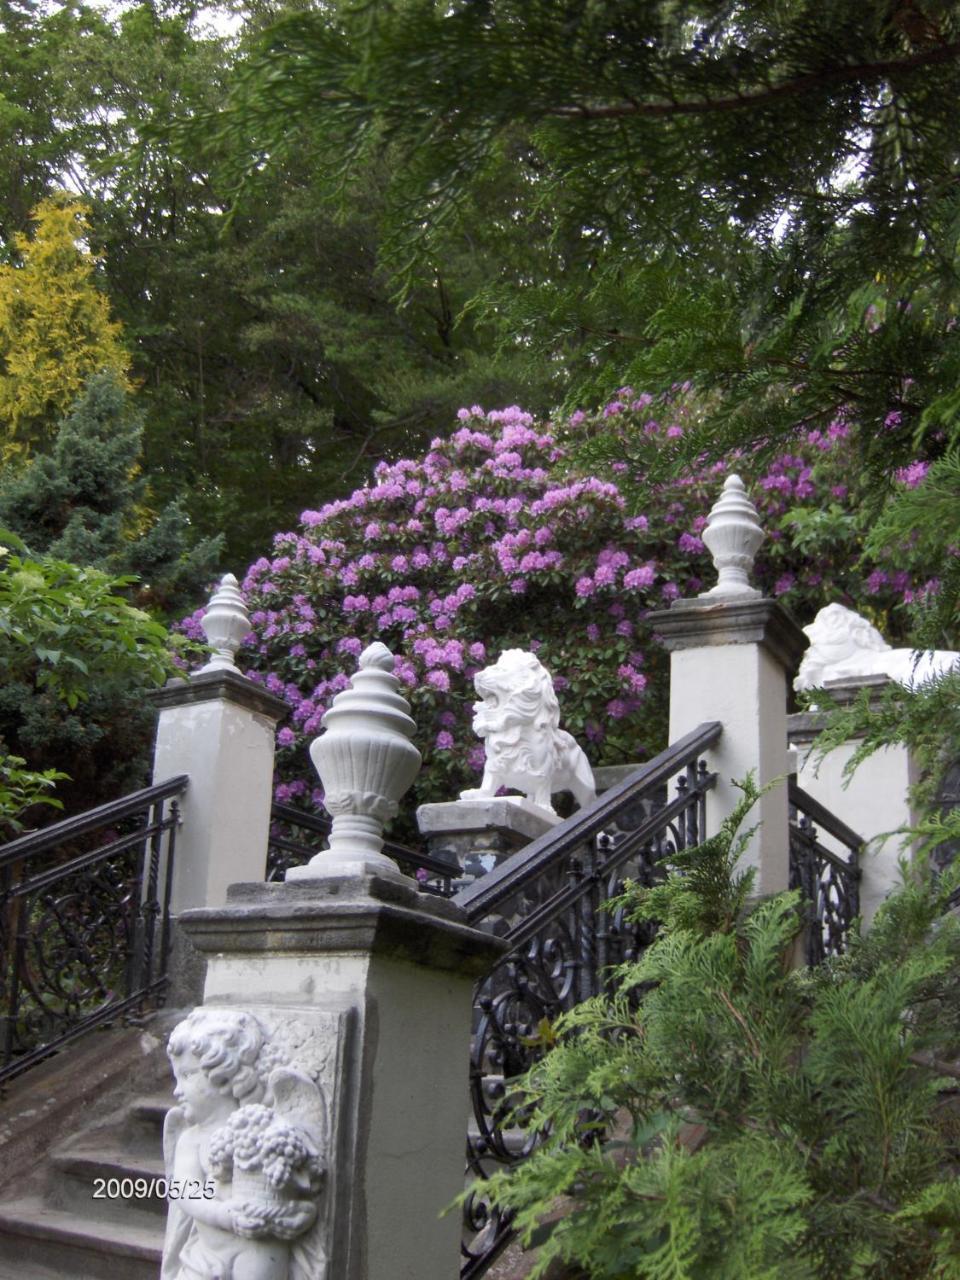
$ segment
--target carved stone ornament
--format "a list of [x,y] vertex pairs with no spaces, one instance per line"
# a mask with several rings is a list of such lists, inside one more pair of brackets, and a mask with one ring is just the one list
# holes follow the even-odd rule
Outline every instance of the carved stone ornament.
[[838,604],[832,604],[820,610],[812,623],[803,628],[811,641],[793,685],[799,691],[822,687],[827,681],[882,675],[908,687],[939,677],[955,667],[960,659],[960,653],[949,651],[918,651],[892,648],[872,624],[852,610]]
[[502,786],[521,790],[533,803],[553,814],[552,794],[569,789],[581,808],[591,803],[596,795],[592,769],[585,755],[572,736],[559,728],[559,708],[551,676],[534,654],[515,648],[503,652],[496,664],[479,671],[473,679],[480,701],[474,703],[473,730],[484,740],[485,766],[481,787],[460,792],[461,800],[488,799]]
[[709,550],[718,573],[718,582],[713,588],[701,593],[701,597],[724,598],[758,597],[761,593],[748,582],[756,554],[764,536],[756,509],[746,492],[743,482],[737,474],[730,474],[724,483],[722,494],[711,510],[701,538]]
[[219,587],[211,598],[200,624],[210,645],[215,651],[214,655],[201,670],[202,673],[224,670],[237,670],[235,656],[244,638],[251,629],[251,621],[236,578],[232,573],[223,576]]
[[328,1145],[328,1109],[322,1093],[310,1075],[290,1064],[256,1017],[242,1010],[199,1007],[175,1027],[167,1046],[176,1081],[175,1096],[178,1104],[168,1112],[164,1127],[164,1152],[169,1201],[161,1280],[327,1280],[327,1255],[320,1213]]
[[360,654],[358,671],[351,679],[350,688],[339,693],[322,719],[325,732],[311,743],[310,754],[325,789],[325,805],[333,817],[328,849],[316,854],[307,864],[288,869],[286,879],[295,880],[376,874],[396,879],[401,875],[396,863],[382,852],[384,822],[397,813],[399,800],[411,785],[419,770],[421,755],[410,740],[416,727],[393,671],[395,658],[384,645],[376,641]]

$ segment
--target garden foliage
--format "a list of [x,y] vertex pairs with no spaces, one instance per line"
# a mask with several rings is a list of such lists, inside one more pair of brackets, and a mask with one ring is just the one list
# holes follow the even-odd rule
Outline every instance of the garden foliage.
[[141,581],[130,588],[138,604],[168,614],[200,595],[216,570],[223,538],[196,539],[179,499],[168,503],[158,512],[151,509],[151,495],[140,465],[144,420],[118,375],[105,369],[91,376],[57,429],[49,448],[37,453],[21,468],[7,467],[0,476],[0,527],[14,532],[33,553],[98,569],[115,576],[136,575]]
[[751,877],[734,866],[746,837],[737,832],[757,792],[748,778],[744,800],[716,837],[673,858],[666,881],[649,891],[629,887],[624,900],[636,918],[660,920],[658,937],[640,959],[618,970],[609,996],[600,996],[563,1015],[551,1030],[559,1042],[517,1086],[526,1123],[545,1131],[543,1144],[531,1159],[488,1184],[493,1200],[517,1213],[516,1224],[526,1239],[541,1242],[534,1278],[556,1257],[578,1264],[592,1280],[834,1280],[960,1276],[960,1198],[955,1190],[960,1131],[955,1095],[960,1051],[960,920],[943,912],[960,879],[956,864],[940,881],[916,868],[881,910],[869,934],[816,970],[790,969],[803,919],[796,891],[749,904]]
[[40,202],[33,214],[34,234],[13,236],[20,263],[0,265],[0,456],[7,458],[49,440],[55,424],[69,410],[90,375],[107,368],[123,381],[131,360],[122,345],[120,325],[111,319],[109,299],[95,287],[96,258],[82,242],[88,233],[87,206],[64,192]]
[[143,781],[142,770],[154,720],[144,695],[172,672],[167,630],[121,596],[131,581],[47,557],[28,558],[12,554],[4,547],[0,549],[0,660],[5,674],[0,693],[0,767],[15,771],[25,764],[32,776],[13,780],[34,788],[34,801],[46,789],[35,774],[54,780],[69,775],[71,782],[58,789],[74,809],[100,803]]
[[[276,535],[274,553],[251,566],[244,581],[255,628],[242,658],[253,677],[287,699],[293,715],[279,731],[279,798],[309,800],[315,786],[304,752],[333,696],[345,686],[362,647],[377,637],[398,654],[397,672],[413,705],[426,765],[416,785],[416,801],[448,799],[471,783],[483,751],[470,729],[473,674],[509,647],[533,648],[555,679],[565,724],[585,745],[595,764],[643,759],[664,747],[666,663],[645,619],[650,611],[699,592],[713,572],[699,536],[728,468],[742,470],[769,535],[757,563],[757,585],[791,604],[805,622],[826,600],[869,601],[878,619],[896,615],[917,581],[899,568],[860,564],[855,464],[846,423],[838,420],[762,468],[747,454],[684,473],[673,482],[646,484],[647,460],[676,448],[699,411],[682,387],[656,402],[625,387],[600,413],[545,425],[515,407],[499,411],[461,409],[459,426],[448,439],[435,439],[425,457],[379,464],[372,481],[345,499],[303,514],[300,530]],[[576,452],[599,431],[623,443],[604,480],[578,466]],[[186,626],[198,635],[199,612]]]

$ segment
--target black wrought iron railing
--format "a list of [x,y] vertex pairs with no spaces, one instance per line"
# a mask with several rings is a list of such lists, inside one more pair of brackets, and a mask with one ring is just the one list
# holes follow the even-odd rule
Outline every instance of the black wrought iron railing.
[[510,1081],[524,1072],[544,1051],[539,1026],[604,988],[611,967],[636,957],[652,939],[652,929],[629,922],[622,912],[600,910],[601,903],[621,893],[627,879],[649,885],[661,872],[657,865],[674,851],[696,844],[704,835],[705,795],[717,782],[700,757],[721,737],[720,723],[703,724],[598,799],[453,896],[470,921],[507,939],[510,949],[477,991],[470,1077],[473,1122],[467,1137],[467,1174],[472,1189],[465,1205],[462,1280],[473,1280],[487,1269],[511,1237],[511,1222],[484,1199],[483,1184],[493,1171],[525,1160],[539,1140],[537,1134],[516,1126]]
[[[859,915],[860,858],[864,844],[863,839],[818,801],[803,790],[792,776],[788,785],[790,813],[790,887],[801,889],[807,910],[806,951],[805,957],[807,965],[818,965],[828,956],[841,953],[845,948],[853,923]],[[841,851],[830,851],[819,838],[821,830],[841,847]]]
[[169,946],[169,909],[178,819],[177,799],[188,786],[187,776],[180,776],[11,841],[0,849],[0,1085],[93,1027],[142,1008],[161,997],[166,981]]
[[[282,880],[288,867],[305,863],[324,847],[333,822],[327,815],[309,813],[286,804],[274,803],[271,809],[271,824],[268,842],[266,878],[269,882]],[[434,858],[422,851],[390,840],[384,840],[383,852],[395,860],[405,872],[418,880],[422,890],[448,897],[452,895],[454,882],[461,876],[460,868]]]

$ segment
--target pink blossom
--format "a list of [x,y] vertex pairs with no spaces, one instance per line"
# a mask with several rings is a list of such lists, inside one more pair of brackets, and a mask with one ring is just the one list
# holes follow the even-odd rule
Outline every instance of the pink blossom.
[[625,588],[632,590],[641,587],[652,585],[655,579],[655,572],[653,566],[649,563],[629,571],[624,577],[623,584]]

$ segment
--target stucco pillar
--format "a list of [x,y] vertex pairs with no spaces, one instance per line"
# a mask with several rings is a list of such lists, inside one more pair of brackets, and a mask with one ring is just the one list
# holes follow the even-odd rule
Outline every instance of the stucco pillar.
[[[762,598],[721,601],[702,598],[675,602],[672,609],[651,615],[648,620],[671,654],[669,741],[675,741],[704,721],[720,720],[724,729],[718,744],[706,754],[707,767],[718,772],[717,788],[707,794],[707,831],[713,833],[743,795],[732,783],[752,770],[760,787],[787,774],[787,687],[807,641],[800,628],[778,602]],[[788,793],[785,780],[761,798],[749,821],[762,823],[746,851],[745,862],[758,868],[756,891],[766,895],[789,887]]]
[[707,766],[718,773],[717,787],[707,795],[707,832],[714,833],[742,796],[733,783],[752,772],[760,788],[777,779],[784,779],[763,796],[748,821],[761,824],[749,842],[743,861],[758,868],[754,891],[766,895],[789,887],[787,711],[787,688],[808,639],[780,603],[764,598],[748,581],[756,552],[764,536],[755,509],[739,476],[729,475],[702,534],[718,573],[717,584],[694,599],[675,601],[671,609],[648,615],[648,622],[671,654],[669,737],[671,743],[706,721],[721,721],[724,730],[718,745],[706,753]]
[[[263,1280],[285,1280],[299,1257],[312,1280],[452,1280],[459,1270],[460,1214],[440,1215],[464,1187],[470,1037],[474,982],[492,969],[505,944],[471,927],[453,902],[423,893],[382,850],[382,829],[420,768],[409,706],[400,693],[390,652],[378,642],[361,653],[358,670],[324,716],[325,733],[310,747],[334,821],[328,847],[280,883],[233,884],[225,906],[186,911],[179,919],[183,932],[207,964],[202,1011],[190,1025],[231,1027],[251,1045],[242,1089],[261,1090],[265,1106],[286,1122],[310,1118],[306,1133],[324,1178],[286,1190],[286,1205],[263,1189],[264,1212],[238,1205],[237,1170],[248,1173],[264,1105],[250,1113],[247,1155],[237,1145],[232,1186],[216,1172],[221,1141],[211,1132],[199,1143],[188,1130],[175,1142],[174,1162],[192,1160],[201,1175],[213,1174],[209,1205],[174,1206],[169,1213],[164,1275],[178,1275],[188,1255],[190,1271],[213,1280],[247,1253]],[[216,1045],[196,1044],[194,1068],[218,1060]],[[290,1232],[274,1227],[295,1207],[298,1215]],[[210,1088],[205,1091],[226,1114],[233,1103]],[[181,1067],[180,1092],[198,1087]],[[169,1148],[182,1121],[171,1112]],[[206,1119],[195,1114],[196,1135]],[[224,1063],[231,1043],[223,1036]]]
[[235,671],[219,670],[199,674],[188,681],[173,681],[153,696],[160,708],[154,757],[153,782],[186,773],[190,780],[181,805],[182,825],[177,837],[170,911],[175,915],[190,907],[223,905],[228,885],[239,880],[264,879],[272,793],[276,723],[289,710],[285,703]]
[[[918,817],[909,804],[910,791],[917,779],[916,766],[908,749],[900,743],[884,747],[863,760],[851,776],[845,775],[845,769],[860,743],[853,737],[821,759],[812,752],[812,743],[826,721],[822,714],[809,711],[789,716],[788,727],[790,745],[797,748],[799,760],[798,784],[833,813],[842,814],[845,822],[867,842],[860,861],[861,877],[859,891],[861,917],[865,926],[870,924],[880,904],[900,882],[899,861],[904,852],[904,837],[884,835],[914,824]],[[879,691],[890,682],[885,675],[866,676],[826,681],[824,687],[841,705],[852,701],[863,688]],[[846,856],[846,852],[823,830],[818,828],[818,839],[828,848]]]
[[234,657],[251,624],[236,578],[227,574],[212,596],[201,624],[214,653],[203,669],[188,680],[173,680],[151,696],[159,709],[152,777],[154,784],[185,773],[190,779],[180,807],[181,819],[172,871],[170,910],[174,923],[171,935],[168,999],[173,1006],[196,1002],[202,989],[202,964],[177,926],[177,917],[186,909],[225,904],[228,886],[238,880],[264,880],[272,798],[276,724],[289,710],[283,701],[239,673]]

